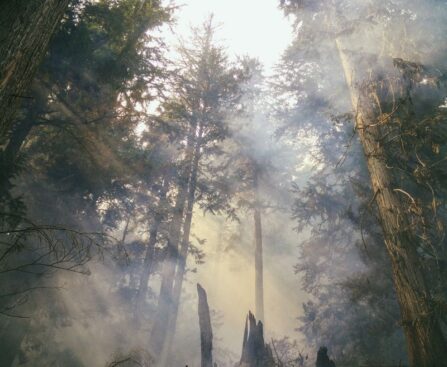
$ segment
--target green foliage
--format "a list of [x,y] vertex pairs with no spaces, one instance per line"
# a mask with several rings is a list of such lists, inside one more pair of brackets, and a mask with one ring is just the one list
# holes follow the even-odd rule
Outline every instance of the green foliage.
[[[276,115],[284,124],[280,132],[293,138],[310,140],[315,171],[306,185],[297,185],[294,217],[299,231],[310,231],[310,237],[304,241],[301,257],[296,269],[303,277],[303,286],[313,297],[305,304],[302,330],[312,345],[325,344],[335,351],[337,360],[353,363],[380,363],[402,359],[404,345],[399,323],[400,317],[393,289],[391,272],[384,246],[373,195],[370,190],[360,147],[354,138],[350,100],[342,97],[351,88],[372,100],[382,138],[380,142],[386,152],[386,163],[395,176],[395,190],[403,201],[412,231],[420,240],[418,251],[431,285],[434,299],[443,299],[446,283],[442,276],[446,244],[443,225],[445,204],[444,129],[445,115],[443,107],[446,94],[444,84],[445,50],[430,46],[440,43],[446,9],[435,1],[430,3],[437,12],[427,13],[429,6],[414,2],[365,2],[344,0],[333,2],[279,1],[286,14],[295,16],[296,38],[284,55],[273,84],[277,102]],[[333,62],[339,59],[339,51],[350,57],[347,78],[354,77],[352,85],[346,85],[341,62]]]
[[[9,141],[1,155],[1,229],[0,238],[2,245],[0,265],[1,295],[0,310],[2,317],[13,315],[31,317],[32,325],[21,350],[24,360],[34,359],[36,363],[50,363],[54,360],[67,365],[81,365],[68,351],[39,349],[43,353],[38,356],[24,345],[40,344],[40,337],[50,346],[57,338],[53,332],[60,327],[58,318],[70,318],[65,309],[59,309],[54,305],[64,302],[60,294],[45,298],[42,289],[53,290],[62,270],[89,274],[88,264],[93,260],[118,256],[122,247],[103,232],[116,230],[129,217],[146,225],[152,222],[151,208],[157,200],[158,191],[155,186],[160,179],[163,164],[151,150],[157,146],[150,140],[146,141],[134,130],[139,123],[151,124],[153,120],[147,113],[147,107],[160,94],[160,90],[168,75],[163,42],[153,35],[156,28],[169,22],[173,8],[166,7],[157,1],[73,1],[59,31],[52,40],[47,56],[40,69],[30,94],[32,102],[24,106],[16,131],[12,131]],[[130,268],[120,268],[114,264],[117,276],[110,281],[119,285],[119,276],[126,272],[131,273]],[[141,251],[135,263],[142,265]],[[15,348],[21,347],[19,340]]]

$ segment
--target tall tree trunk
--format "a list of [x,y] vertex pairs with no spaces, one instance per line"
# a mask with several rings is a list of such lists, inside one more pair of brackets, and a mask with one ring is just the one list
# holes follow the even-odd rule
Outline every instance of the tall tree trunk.
[[384,147],[381,143],[383,134],[378,120],[380,114],[372,96],[365,90],[360,92],[355,89],[352,77],[354,65],[343,48],[341,41],[337,38],[336,43],[342,65],[351,94],[351,98],[356,114],[356,125],[363,148],[379,213],[385,243],[392,265],[394,284],[400,307],[403,327],[406,336],[410,365],[414,367],[436,367],[447,366],[445,355],[447,344],[441,328],[440,322],[435,312],[433,300],[429,286],[423,272],[423,265],[417,250],[418,246],[418,240],[410,227],[406,209],[403,205],[393,184],[393,175],[391,169],[386,166],[386,152]]
[[16,159],[22,146],[32,129],[36,122],[37,116],[35,115],[29,115],[17,124],[12,131],[9,138],[8,143],[5,148],[3,152],[4,159],[8,162],[13,163]]
[[8,181],[13,177],[16,172],[16,162],[20,152],[20,150],[34,126],[38,125],[38,120],[42,113],[39,107],[39,105],[44,103],[47,97],[41,93],[39,88],[36,87],[36,83],[34,83],[30,89],[33,96],[32,100],[28,100],[26,104],[26,112],[24,118],[14,125],[9,134],[7,143],[2,152],[0,150],[0,164],[3,169],[0,172],[0,196],[11,188],[11,183]]
[[173,286],[179,251],[178,247],[184,215],[184,211],[188,192],[188,186],[194,149],[195,137],[195,130],[192,126],[188,138],[185,155],[185,165],[183,174],[179,177],[179,184],[177,197],[172,219],[168,231],[168,237],[166,253],[162,268],[162,278],[155,321],[151,331],[151,344],[152,352],[160,357],[165,344],[170,313],[172,309],[173,295]]
[[263,292],[264,288],[263,281],[263,255],[262,232],[261,209],[260,207],[258,181],[259,179],[257,170],[255,168],[254,177],[254,188],[253,188],[255,197],[254,216],[254,226],[255,248],[255,314],[259,321],[261,321],[265,326],[264,307],[264,296]]
[[166,196],[168,191],[170,179],[167,175],[164,178],[162,187],[159,196],[159,203],[157,207],[153,222],[150,229],[150,233],[145,255],[137,298],[136,313],[136,319],[142,322],[142,318],[144,311],[145,300],[147,295],[149,279],[152,272],[156,241],[157,243],[157,236],[159,227],[164,217],[164,212],[166,205]]
[[198,311],[200,331],[201,347],[201,367],[212,367],[212,352],[213,346],[212,342],[213,338],[212,327],[211,323],[209,306],[208,304],[206,291],[202,288],[200,284],[197,284],[198,300]]
[[169,356],[175,334],[182,288],[185,271],[189,247],[189,242],[193,213],[197,183],[198,170],[201,152],[200,151],[201,147],[202,127],[200,126],[196,143],[192,165],[191,174],[189,182],[186,213],[183,226],[183,233],[179,253],[178,261],[172,295],[172,308],[169,316],[169,320],[167,326],[167,335],[165,343],[163,347],[159,366],[166,366],[167,361]]
[[10,181],[13,178],[16,171],[16,162],[20,149],[31,130],[35,121],[28,117],[18,123],[14,128],[9,137],[8,143],[3,151],[0,151],[0,165],[2,168],[0,171],[0,197],[6,194],[11,189],[12,185]]
[[45,54],[50,40],[58,26],[68,5],[69,0],[11,0],[3,2],[0,14],[0,134],[0,144],[2,144],[13,123],[16,110],[28,89],[42,59]]

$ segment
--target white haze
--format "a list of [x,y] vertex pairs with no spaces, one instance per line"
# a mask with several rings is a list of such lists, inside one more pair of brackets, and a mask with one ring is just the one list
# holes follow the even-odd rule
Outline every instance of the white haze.
[[180,7],[176,12],[176,24],[174,28],[174,33],[167,37],[169,43],[175,44],[179,35],[182,39],[187,39],[190,34],[190,27],[200,25],[210,14],[214,15],[215,24],[219,25],[216,38],[222,41],[231,57],[249,55],[260,60],[268,74],[280,56],[292,40],[291,21],[284,17],[282,12],[278,8],[278,2],[274,0],[187,0],[179,2]]
[[[205,264],[197,266],[190,260],[189,266],[193,268],[197,267],[197,273],[188,273],[181,302],[178,329],[174,348],[183,346],[178,362],[189,354],[198,358],[199,340],[195,283],[200,282],[207,290],[210,307],[222,315],[222,325],[214,331],[218,338],[215,343],[218,348],[230,349],[239,359],[241,347],[244,319],[249,309],[254,311],[254,260],[253,225],[250,214],[242,226],[244,243],[234,243],[229,249],[219,249],[223,218],[210,216],[204,217],[200,210],[196,210],[194,218],[193,231],[199,238],[205,238],[207,241],[204,249],[206,253]],[[275,64],[279,62],[282,53],[291,42],[293,36],[291,20],[286,19],[278,7],[278,2],[270,0],[190,0],[177,3],[181,5],[175,14],[176,23],[171,32],[165,30],[162,35],[173,50],[180,40],[188,40],[191,34],[191,26],[198,26],[212,14],[214,23],[217,27],[215,39],[225,48],[231,59],[245,55],[257,58],[262,63],[265,75],[270,75]],[[306,300],[306,296],[299,288],[299,279],[295,276],[293,267],[297,260],[299,240],[293,230],[294,223],[290,219],[290,212],[282,213],[280,221],[277,212],[264,216],[264,265],[266,334],[267,338],[289,336],[299,339],[300,337],[295,330],[298,325],[297,318],[301,312],[300,304]],[[269,243],[269,236],[283,233],[284,243]],[[261,138],[260,145],[267,143]]]
[[[188,268],[182,294],[176,336],[174,340],[172,365],[198,366],[200,362],[200,345],[198,325],[196,283],[200,282],[207,291],[210,308],[219,315],[214,325],[214,340],[215,356],[221,361],[230,357],[236,360],[240,358],[245,317],[249,310],[254,311],[254,229],[250,213],[239,213],[242,217],[240,229],[234,222],[227,222],[224,218],[203,213],[199,208],[195,208],[192,231],[193,235],[207,240],[202,248],[206,255],[204,264],[196,265],[193,259],[188,258]],[[92,275],[87,277],[64,273],[54,281],[64,289],[54,295],[63,309],[73,320],[62,327],[48,322],[50,316],[41,316],[39,323],[47,323],[27,344],[26,350],[35,350],[38,342],[40,351],[46,348],[63,352],[68,350],[86,366],[101,367],[116,352],[148,348],[147,327],[136,333],[129,304],[114,293],[113,285],[122,274],[112,265],[113,261],[106,256],[106,260],[89,264]],[[199,26],[211,13],[218,28],[216,38],[226,49],[231,59],[244,55],[257,58],[264,66],[265,73],[269,75],[292,38],[291,24],[277,7],[277,0],[189,0],[174,13],[178,23],[171,30],[162,27],[161,35],[174,50],[179,38],[187,40],[191,34],[190,26]],[[293,267],[298,257],[300,237],[293,231],[294,222],[290,219],[290,210],[265,213],[263,220],[264,252],[264,283],[266,338],[289,336],[300,340],[300,336],[295,330],[302,303],[307,297],[299,288],[299,278],[295,277]],[[267,145],[265,132],[272,127],[259,128],[258,145],[252,149],[262,152]],[[231,232],[240,231],[241,238],[238,243],[220,239],[222,232]],[[153,276],[150,283],[154,294],[159,292],[159,276]],[[44,345],[49,338],[57,340],[57,345]],[[36,359],[27,361],[24,366],[32,366]],[[296,155],[289,152],[289,156],[295,159]],[[121,232],[117,230],[116,237],[121,237]],[[295,167],[299,166],[303,162],[296,162]],[[259,124],[269,123],[264,119]],[[153,314],[153,310],[148,310],[147,314]],[[271,187],[273,193],[277,188]]]

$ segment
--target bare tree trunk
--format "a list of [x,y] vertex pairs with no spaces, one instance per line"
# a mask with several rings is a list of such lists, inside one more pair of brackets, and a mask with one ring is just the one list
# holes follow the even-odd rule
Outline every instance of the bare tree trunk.
[[3,152],[4,159],[9,163],[13,163],[16,159],[22,146],[32,129],[36,122],[37,116],[35,115],[29,115],[17,124],[14,128],[10,135],[8,142]]
[[169,228],[167,247],[164,261],[163,262],[161,274],[161,283],[157,309],[155,318],[155,322],[151,331],[151,338],[150,338],[152,350],[156,355],[160,354],[165,344],[169,319],[170,312],[172,304],[172,296],[175,271],[178,254],[178,248],[177,246],[181,228],[181,222],[183,215],[184,206],[186,199],[186,189],[180,187],[176,202],[174,215]]
[[29,90],[33,97],[31,100],[27,100],[24,107],[26,106],[25,112],[25,116],[13,126],[9,134],[7,143],[3,150],[0,149],[0,166],[3,168],[0,171],[0,197],[8,193],[13,185],[11,181],[17,172],[17,161],[21,149],[33,128],[41,123],[39,120],[43,112],[40,108],[46,101],[47,95],[42,93],[41,89],[37,87],[36,83],[33,83]]
[[166,204],[166,197],[169,186],[170,179],[166,176],[165,176],[161,190],[159,202],[149,233],[150,232],[148,243],[146,247],[146,251],[143,266],[143,270],[140,279],[140,283],[137,297],[136,314],[136,319],[142,322],[142,318],[144,311],[144,305],[147,294],[149,281],[153,266],[155,247],[157,240],[158,229],[164,217],[164,212]]
[[434,303],[429,286],[423,272],[423,265],[417,252],[418,242],[412,231],[406,208],[402,204],[393,182],[393,175],[390,168],[386,167],[386,151],[381,143],[383,134],[378,123],[379,113],[372,96],[366,91],[360,93],[354,88],[352,77],[353,65],[342,46],[340,40],[336,40],[341,62],[351,94],[353,106],[356,111],[356,125],[363,148],[380,217],[385,243],[392,265],[394,284],[400,306],[403,328],[406,336],[410,365],[414,367],[436,367],[447,366],[447,360],[444,355],[447,346],[438,317],[435,312]]
[[169,318],[172,309],[173,295],[173,288],[175,273],[179,252],[178,246],[180,238],[181,228],[184,216],[184,212],[188,191],[188,186],[191,169],[192,159],[194,151],[195,131],[192,126],[188,139],[185,155],[185,160],[186,164],[183,175],[181,175],[179,185],[177,197],[172,220],[168,232],[168,238],[167,249],[162,269],[162,278],[155,322],[151,332],[151,342],[152,352],[159,356],[158,364],[160,365],[160,357],[166,342]]
[[14,176],[16,169],[16,162],[20,149],[31,130],[34,125],[34,121],[31,116],[28,116],[18,123],[10,134],[8,143],[2,153],[0,149],[0,166],[3,168],[0,171],[0,197],[8,193],[12,186],[11,180]]
[[200,153],[201,146],[202,126],[200,126],[196,143],[188,191],[186,214],[183,226],[183,234],[179,254],[172,295],[172,308],[169,316],[169,320],[167,326],[167,335],[160,359],[160,366],[166,366],[167,360],[169,356],[176,329],[177,320],[182,288],[186,265],[189,247],[189,241],[191,228],[197,183],[198,170],[201,152]]
[[2,9],[0,13],[0,133],[0,144],[2,144],[13,123],[16,110],[30,85],[40,63],[45,54],[50,40],[58,26],[68,5],[69,0],[10,0],[2,3]]
[[198,312],[200,329],[201,345],[201,367],[212,367],[212,355],[213,343],[212,345],[213,338],[212,327],[211,323],[209,306],[208,304],[206,291],[202,288],[200,284],[197,284],[198,300]]
[[263,281],[263,255],[262,232],[261,210],[260,206],[258,188],[258,173],[255,169],[254,178],[254,191],[255,195],[254,218],[254,226],[255,248],[255,313],[257,318],[265,325],[264,306],[264,297],[263,292],[264,288]]

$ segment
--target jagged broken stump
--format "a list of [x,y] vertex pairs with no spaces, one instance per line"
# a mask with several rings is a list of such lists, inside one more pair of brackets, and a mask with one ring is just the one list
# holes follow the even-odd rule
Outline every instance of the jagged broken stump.
[[270,367],[274,366],[274,360],[271,348],[264,342],[263,325],[261,321],[257,322],[254,316],[250,311],[246,319],[243,341],[241,358],[239,367]]
[[334,361],[329,358],[328,353],[328,349],[325,347],[320,347],[320,349],[318,351],[317,356],[316,367],[336,367]]
[[197,284],[198,298],[198,310],[200,331],[201,341],[201,367],[212,367],[212,348],[213,350],[212,342],[213,338],[209,307],[208,304],[206,291],[202,288],[200,284]]

